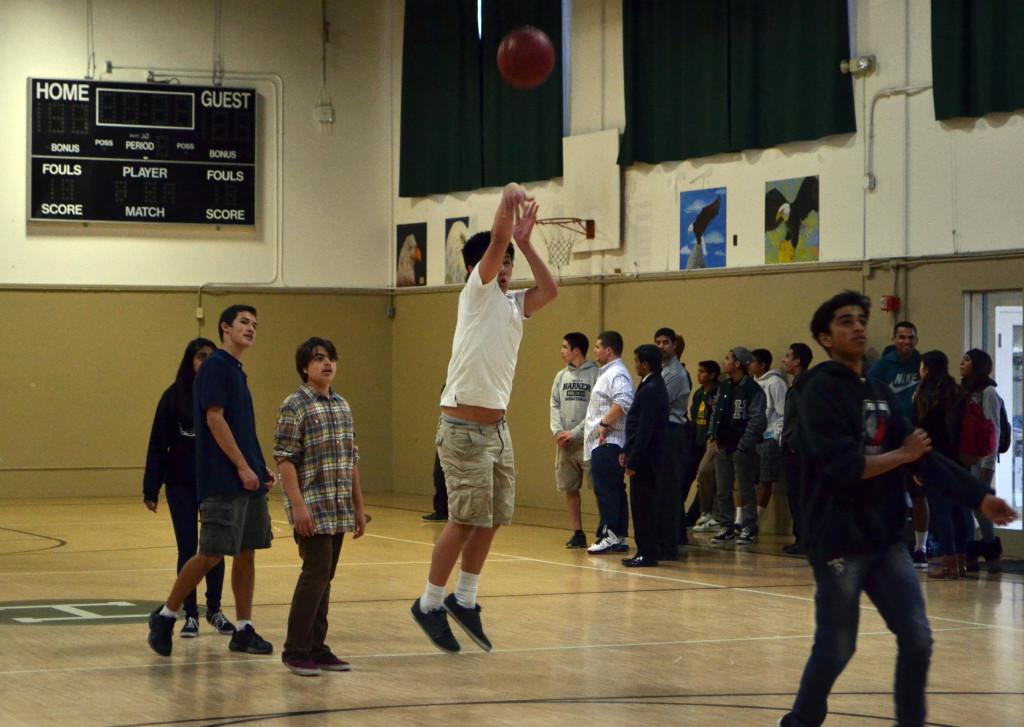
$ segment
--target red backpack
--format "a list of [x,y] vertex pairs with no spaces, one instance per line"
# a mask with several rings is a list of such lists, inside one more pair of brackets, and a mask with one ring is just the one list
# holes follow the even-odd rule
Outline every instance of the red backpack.
[[959,455],[962,463],[969,466],[975,464],[982,459],[993,454],[996,450],[996,431],[992,422],[986,418],[983,409],[972,395],[965,400],[960,428],[959,445]]

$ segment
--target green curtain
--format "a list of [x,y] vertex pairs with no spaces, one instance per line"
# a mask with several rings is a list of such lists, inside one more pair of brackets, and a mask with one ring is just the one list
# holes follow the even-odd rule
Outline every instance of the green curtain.
[[956,117],[978,117],[991,112],[1010,112],[1024,108],[1024,3],[1020,0],[931,0],[933,93],[936,119],[941,120]]
[[794,141],[817,139],[828,135],[856,132],[852,78],[839,71],[840,61],[850,56],[847,0],[729,0],[730,66],[730,141],[733,149],[764,148]]
[[626,0],[623,5],[624,81],[625,103],[627,121],[619,152],[619,164],[626,165],[638,162],[654,163],[706,156],[729,150],[728,4],[719,0]]
[[477,189],[482,184],[482,146],[480,134],[480,46],[477,28],[477,0],[405,0],[402,85],[399,196],[410,197]]
[[657,163],[812,139],[856,131],[852,80],[839,72],[840,60],[850,57],[847,0],[623,0],[626,124],[619,161]]
[[[562,79],[562,25],[561,4],[560,0],[482,0],[483,31],[482,36],[482,102],[483,186],[501,186],[511,181],[524,182],[548,179],[562,175],[563,88]],[[532,25],[544,31],[551,39],[555,52],[556,64],[549,79],[533,90],[523,91],[512,88],[501,80],[496,63],[497,50],[503,36],[510,30],[523,25]]]

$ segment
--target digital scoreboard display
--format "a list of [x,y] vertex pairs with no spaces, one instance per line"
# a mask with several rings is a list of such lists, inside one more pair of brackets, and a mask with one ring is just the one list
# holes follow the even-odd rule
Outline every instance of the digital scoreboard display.
[[184,223],[255,225],[256,121],[257,94],[254,89],[72,80],[29,79],[29,172],[29,220]]

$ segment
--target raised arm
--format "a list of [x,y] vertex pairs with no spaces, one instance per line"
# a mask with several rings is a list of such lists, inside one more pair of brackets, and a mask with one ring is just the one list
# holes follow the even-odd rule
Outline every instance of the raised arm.
[[518,210],[523,203],[532,200],[521,186],[511,182],[503,190],[501,200],[496,211],[491,230],[491,240],[488,248],[478,266],[481,281],[485,286],[495,279],[501,268],[507,248],[512,239]]
[[524,315],[529,317],[554,300],[558,294],[558,286],[547,266],[531,243],[531,237],[537,216],[538,207],[536,202],[530,201],[522,208],[521,213],[514,226],[514,238],[519,249],[529,266],[536,285],[526,292],[524,303]]

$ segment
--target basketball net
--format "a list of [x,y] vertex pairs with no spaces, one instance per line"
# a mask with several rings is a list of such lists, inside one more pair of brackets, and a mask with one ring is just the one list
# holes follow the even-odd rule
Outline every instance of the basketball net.
[[555,270],[556,276],[560,279],[563,268],[569,265],[574,244],[580,236],[593,237],[593,220],[584,220],[576,218],[543,218],[537,220],[537,226],[543,236],[548,253],[547,257],[548,263]]

